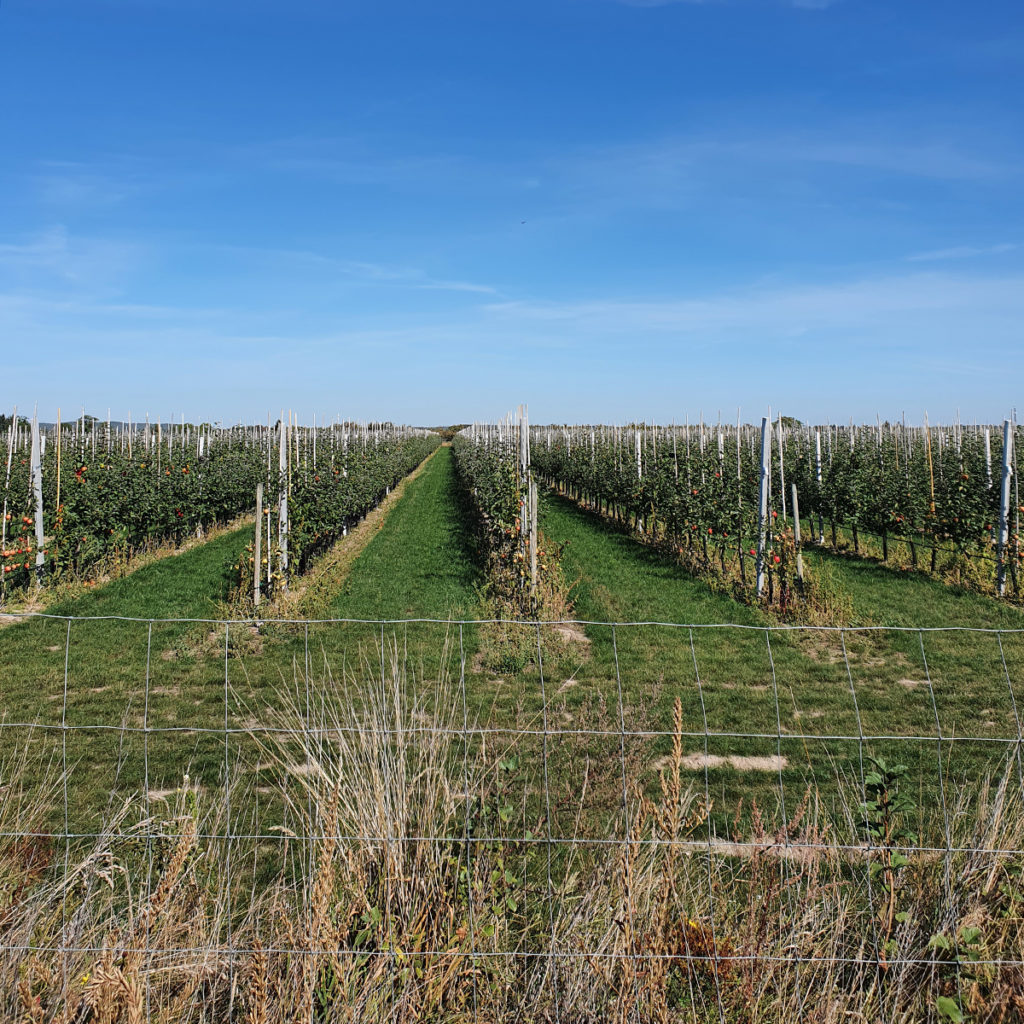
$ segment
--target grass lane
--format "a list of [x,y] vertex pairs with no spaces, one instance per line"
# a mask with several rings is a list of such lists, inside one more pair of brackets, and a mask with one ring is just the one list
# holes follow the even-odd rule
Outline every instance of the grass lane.
[[[380,663],[380,631],[368,626],[268,626],[261,633],[244,624],[222,627],[147,620],[215,617],[228,586],[227,567],[236,560],[251,536],[248,527],[166,559],[51,609],[53,614],[75,616],[129,616],[141,622],[75,620],[71,626],[65,681],[66,620],[35,619],[0,630],[3,736],[9,746],[31,743],[33,760],[68,762],[72,817],[86,830],[114,794],[141,788],[147,778],[155,795],[178,784],[185,770],[202,785],[218,784],[225,765],[253,752],[243,735],[218,733],[226,721],[234,729],[270,722],[280,707],[283,692],[303,696],[306,669],[312,679],[341,681],[347,673]],[[330,617],[374,618],[471,616],[479,578],[469,545],[468,528],[458,501],[450,450],[444,449],[431,459],[383,521],[378,532],[349,568],[328,610]],[[446,643],[446,625],[386,630],[388,653],[401,649],[417,676],[435,674]]]
[[[483,581],[473,548],[471,525],[457,485],[454,460],[450,447],[441,447],[410,484],[371,540],[350,566],[333,599],[328,603],[326,617],[338,619],[458,619],[478,616],[479,588]],[[348,669],[379,671],[382,639],[387,666],[396,658],[407,665],[414,679],[436,680],[443,662],[451,673],[458,675],[460,629],[441,623],[403,623],[384,627],[354,623],[317,626],[309,634],[316,668],[338,674]],[[475,629],[461,629],[462,653],[470,660],[476,647]]]
[[[860,777],[859,744],[829,736],[928,736],[928,741],[881,739],[868,741],[863,750],[907,763],[924,804],[939,806],[941,781],[974,779],[1014,750],[1007,741],[1019,739],[1018,709],[1024,711],[1013,686],[1024,668],[1024,645],[1017,635],[863,633],[835,630],[765,636],[763,612],[718,593],[602,518],[552,493],[542,501],[542,526],[549,539],[566,545],[562,562],[574,589],[576,615],[585,619],[658,621],[695,624],[734,623],[754,628],[742,630],[692,629],[684,629],[659,627],[586,628],[592,647],[589,661],[557,690],[573,728],[604,729],[609,735],[585,745],[578,741],[575,755],[618,766],[618,694],[621,686],[625,732],[669,728],[672,701],[680,697],[694,786],[707,785],[721,815],[729,816],[740,801],[755,796],[770,807],[782,796],[788,811],[798,803],[808,779],[824,784],[839,770]],[[940,583],[834,559],[829,566],[867,621],[898,625],[961,624],[1005,628],[1020,624],[1019,614],[976,595],[954,593]],[[653,764],[667,752],[667,738],[626,738],[627,768]],[[765,738],[705,735],[709,733],[760,733]],[[961,742],[958,737],[980,737],[987,742]],[[605,789],[615,782],[606,772]]]
[[[31,743],[33,759],[69,764],[69,792],[75,809],[103,807],[120,778],[130,782],[143,777],[144,745],[139,733],[122,731],[120,727],[141,728],[146,724],[147,688],[150,695],[150,725],[155,707],[167,698],[167,671],[172,665],[179,677],[188,677],[194,705],[222,715],[223,700],[216,701],[217,686],[223,690],[223,665],[219,671],[193,650],[196,625],[185,622],[129,622],[107,619],[67,619],[34,618],[0,629],[0,677],[2,681],[3,739],[7,750]],[[215,616],[229,586],[227,570],[244,549],[251,531],[240,529],[159,561],[49,609],[50,615],[83,617],[122,616],[138,619],[204,618]],[[179,752],[190,750],[188,737],[177,737]]]
[[471,616],[477,602],[477,587],[482,581],[472,553],[470,526],[460,502],[456,484],[454,458],[449,446],[438,450],[418,478],[411,483],[378,532],[353,565],[330,607],[331,618],[458,618]]

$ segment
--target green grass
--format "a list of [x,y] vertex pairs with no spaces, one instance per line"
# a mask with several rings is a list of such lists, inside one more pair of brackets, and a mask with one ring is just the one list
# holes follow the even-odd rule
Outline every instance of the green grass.
[[[121,779],[129,783],[143,776],[144,742],[139,733],[120,731],[122,724],[138,729],[147,725],[146,692],[150,693],[149,724],[159,717],[168,686],[177,691],[182,684],[168,680],[171,670],[189,679],[191,708],[202,710],[209,725],[211,715],[223,717],[223,674],[189,651],[195,636],[205,629],[189,622],[133,622],[87,617],[120,616],[143,620],[215,618],[229,586],[227,570],[246,545],[250,532],[244,528],[162,560],[50,609],[50,615],[83,617],[71,622],[57,618],[33,618],[0,630],[0,676],[3,680],[4,741],[37,743],[39,757],[67,758],[70,771],[69,791],[76,808],[101,806]],[[190,758],[189,738],[179,736],[175,744],[181,764]]]
[[[625,732],[668,729],[672,700],[681,699],[687,752],[698,756],[705,751],[705,732],[768,734],[760,739],[710,735],[706,742],[710,756],[785,757],[786,767],[760,770],[713,762],[706,781],[722,815],[733,813],[741,797],[777,803],[781,794],[790,811],[810,779],[826,785],[839,769],[860,776],[860,744],[826,736],[924,736],[928,741],[870,740],[863,750],[907,762],[925,802],[941,798],[936,720],[945,739],[941,746],[942,781],[973,778],[1012,749],[1003,741],[1020,738],[1014,704],[1024,696],[1011,690],[1024,665],[1024,639],[1018,634],[911,633],[824,630],[765,633],[768,620],[760,610],[715,592],[655,550],[635,540],[609,521],[551,493],[542,504],[542,528],[553,542],[565,545],[563,565],[574,588],[575,612],[579,619],[695,623],[694,630],[653,626],[616,628],[588,626],[592,658],[557,692],[576,728],[617,729],[620,680]],[[811,554],[809,565],[825,557],[838,585],[847,590],[862,622],[920,626],[956,624],[1005,629],[1024,627],[1020,612],[976,594],[954,591],[941,582],[843,558]],[[642,766],[667,751],[667,738],[627,738],[630,767]],[[618,766],[618,737],[596,739],[570,756]],[[698,628],[710,623],[734,623],[751,629]],[[693,785],[705,786],[704,769],[694,765]],[[985,738],[986,743],[958,743],[957,736]]]
[[472,551],[470,527],[456,488],[454,457],[450,448],[442,447],[427,464],[418,478],[409,484],[403,496],[355,564],[330,607],[329,617],[391,619],[414,618],[470,618],[478,603],[477,589],[482,581]]
[[[145,620],[217,618],[228,585],[227,568],[248,542],[248,528],[161,561],[53,609],[53,614],[71,616],[125,616],[144,621],[73,621],[67,648],[67,710],[64,714],[66,620],[37,618],[0,631],[0,675],[3,679],[4,738],[11,743],[32,742],[37,757],[69,763],[70,820],[86,830],[113,796],[148,784],[155,792],[176,786],[185,771],[205,786],[219,783],[225,765],[254,753],[243,734],[218,735],[225,722],[238,729],[265,723],[278,712],[283,689],[304,700],[307,677],[337,685],[347,676],[380,668],[381,640],[410,667],[410,685],[422,686],[437,678],[443,655],[458,675],[458,630],[443,623],[380,628],[355,624],[296,626],[269,624],[259,633],[246,624],[225,626]],[[442,449],[424,466],[340,584],[327,615],[338,618],[474,617],[480,580],[465,513],[459,501],[450,449]],[[468,659],[474,653],[475,635],[463,630],[463,651]]]
[[[343,667],[379,667],[382,639],[386,647],[398,645],[403,660],[410,663],[415,679],[436,679],[447,646],[458,647],[459,629],[448,625],[446,619],[475,618],[479,613],[480,570],[473,551],[468,511],[461,503],[451,448],[443,447],[427,463],[418,477],[412,481],[370,542],[352,564],[334,599],[328,604],[326,617],[336,619],[439,619],[440,623],[405,623],[384,627],[354,623],[316,626],[310,632],[310,642],[318,666],[340,672]],[[471,658],[476,643],[475,630],[462,629],[463,653]]]
[[[221,726],[258,731],[277,715],[284,690],[300,705],[324,686],[335,688],[398,663],[426,708],[435,692],[462,701],[464,677],[467,717],[491,730],[478,746],[492,760],[513,758],[520,800],[541,818],[550,802],[552,835],[606,834],[621,802],[623,774],[653,782],[655,765],[670,750],[673,702],[679,698],[692,784],[715,800],[715,825],[723,831],[742,800],[791,811],[811,781],[831,792],[837,770],[859,779],[861,754],[878,753],[907,762],[923,802],[938,802],[940,753],[943,781],[975,779],[1019,737],[1017,711],[1024,714],[1024,697],[1010,688],[1024,671],[1024,640],[1017,634],[988,634],[842,631],[770,632],[764,612],[719,593],[604,519],[552,494],[542,497],[542,529],[560,545],[578,619],[693,624],[689,626],[587,626],[584,644],[553,623],[523,630],[522,650],[499,665],[479,654],[477,630],[447,620],[480,615],[481,571],[447,447],[425,465],[348,571],[328,605],[328,617],[359,619],[437,618],[439,623],[345,624],[211,626],[147,620],[214,617],[226,584],[224,570],[249,539],[245,529],[144,569],[54,610],[67,616],[128,615],[144,621],[74,621],[71,630],[64,711],[66,621],[42,618],[0,631],[6,742],[32,741],[41,757],[68,758],[71,818],[83,828],[108,801],[148,780],[153,791],[174,787],[187,769],[202,785],[215,786],[227,762],[258,765],[259,755],[243,731],[224,737]],[[1021,611],[920,575],[902,573],[866,560],[807,551],[810,569],[827,568],[850,599],[858,622],[918,626],[960,624],[1012,630],[1024,625]],[[844,740],[862,733],[869,736],[923,736],[926,740]],[[260,767],[251,777],[271,787],[273,771]],[[456,682],[447,692],[437,682],[445,669]],[[981,737],[989,743],[961,742],[956,737]]]

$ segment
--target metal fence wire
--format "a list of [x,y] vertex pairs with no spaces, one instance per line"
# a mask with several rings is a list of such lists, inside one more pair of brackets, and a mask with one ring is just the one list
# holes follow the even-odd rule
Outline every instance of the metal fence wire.
[[1009,1020],[1024,1010],[1024,739],[1018,695],[1024,670],[1024,630],[491,620],[163,620],[11,615],[0,633],[0,1006],[5,1019],[48,1020],[651,1020],[946,1019]]

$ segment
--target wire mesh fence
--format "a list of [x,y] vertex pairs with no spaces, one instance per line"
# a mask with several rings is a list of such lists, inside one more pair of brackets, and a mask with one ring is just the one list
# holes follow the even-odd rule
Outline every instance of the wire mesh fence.
[[1024,630],[785,627],[658,623],[406,620],[266,622],[37,617],[0,630],[4,714],[0,738],[0,1004],[7,1019],[396,1020],[835,1020],[1011,1019],[1024,1010],[1024,743],[1019,696],[1024,670]]

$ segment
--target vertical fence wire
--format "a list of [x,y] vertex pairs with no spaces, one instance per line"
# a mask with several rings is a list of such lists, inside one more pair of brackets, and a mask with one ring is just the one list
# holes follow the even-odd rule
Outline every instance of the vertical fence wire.
[[[787,879],[787,901],[792,915],[793,903],[795,898],[792,885],[792,852],[790,842],[790,829],[783,774],[782,721],[778,682],[771,642],[770,630],[766,629],[765,636],[772,686],[777,735],[776,747],[778,783],[782,822],[782,833],[784,850],[783,861],[783,870]],[[802,966],[798,956],[795,961],[796,994],[801,1019],[804,1015],[804,999],[801,973]],[[793,914],[793,922],[790,933],[791,946],[795,944],[796,918]]]
[[717,1010],[720,1024],[725,1024],[725,1008],[721,989],[718,954],[719,946],[715,909],[713,863],[712,830],[710,826],[710,817],[712,805],[710,789],[710,733],[703,687],[696,652],[692,627],[689,631],[689,645],[693,664],[696,686],[701,710],[703,733],[703,774],[705,809],[709,817],[707,833],[707,880],[710,912],[710,925],[714,960],[711,965],[714,981]]
[[[865,741],[865,733],[848,653],[845,629],[840,629],[840,636],[843,660],[857,724],[858,764],[863,805],[863,816],[862,823],[866,838],[866,854],[864,872],[871,925],[871,931],[874,950],[874,962],[880,968],[885,959],[878,934],[875,898],[872,882],[872,858],[875,851],[868,813],[868,801]],[[892,1015],[881,991],[879,991],[878,998],[880,1007],[886,1011],[886,1019],[892,1021]]]
[[[451,719],[431,717],[414,695],[421,690],[425,700],[435,682],[441,694],[442,665],[436,682],[425,668],[406,678],[416,656],[408,623],[373,621],[367,647],[371,652],[376,640],[372,627],[379,626],[381,720],[371,728],[384,731],[377,748],[388,757],[425,737],[449,735],[453,757],[450,799],[460,812],[451,836],[441,832],[430,822],[384,817],[365,835],[334,823],[335,834],[325,835],[325,819],[315,806],[314,787],[329,788],[320,777],[297,783],[306,786],[305,826],[289,832],[304,852],[298,859],[305,873],[317,872],[316,844],[364,844],[380,852],[381,888],[385,909],[376,949],[357,943],[349,936],[338,949],[325,948],[326,933],[302,948],[261,950],[260,955],[300,956],[306,972],[314,971],[315,957],[323,955],[388,966],[380,970],[367,968],[367,976],[376,978],[393,1021],[405,1020],[411,1010],[407,986],[421,963],[460,956],[464,963],[458,984],[464,986],[465,1011],[480,1022],[487,1020],[491,965],[503,958],[507,965],[520,964],[533,989],[544,994],[554,1021],[575,1019],[576,1010],[566,993],[570,977],[579,978],[580,963],[610,965],[610,975],[624,980],[618,996],[622,1006],[641,1007],[640,988],[650,976],[650,966],[659,957],[668,959],[661,971],[676,971],[682,991],[688,992],[693,1021],[712,1014],[722,1024],[731,1017],[728,1007],[730,973],[745,961],[761,961],[786,974],[790,1004],[801,1017],[814,1007],[820,970],[832,965],[864,979],[865,1012],[887,1021],[902,1019],[893,973],[898,966],[916,967],[921,977],[945,972],[962,994],[972,975],[963,966],[969,962],[1024,970],[1024,962],[1015,948],[984,949],[982,959],[961,936],[963,893],[954,884],[954,865],[965,859],[994,873],[998,864],[1024,856],[1024,850],[1011,849],[996,831],[965,833],[955,816],[960,815],[964,773],[953,752],[988,749],[997,742],[1005,752],[1004,770],[1017,783],[1008,796],[1016,810],[1024,790],[1024,731],[1016,695],[1019,678],[1007,644],[1024,639],[1024,630],[962,630],[995,645],[999,666],[992,685],[1003,692],[1004,722],[980,722],[973,734],[955,723],[947,706],[947,694],[956,693],[957,682],[931,647],[925,629],[892,630],[894,636],[915,637],[927,688],[928,723],[908,718],[903,729],[898,719],[881,729],[868,727],[869,717],[877,714],[874,704],[859,692],[853,666],[860,649],[847,645],[853,629],[835,629],[842,658],[835,658],[837,683],[844,674],[855,726],[852,730],[826,725],[819,734],[801,727],[797,736],[784,726],[780,686],[789,685],[794,695],[794,717],[806,710],[796,706],[797,679],[790,679],[789,641],[802,627],[752,627],[763,632],[772,706],[765,704],[763,721],[751,709],[747,727],[713,727],[706,690],[710,684],[717,726],[716,661],[697,656],[697,630],[707,630],[712,643],[723,644],[726,637],[754,637],[753,631],[741,626],[638,623],[579,623],[609,628],[607,633],[591,631],[590,645],[606,644],[609,670],[606,695],[615,701],[614,721],[599,718],[592,723],[582,719],[583,704],[575,719],[555,716],[548,695],[550,674],[559,669],[546,666],[550,650],[541,629],[554,624],[526,623],[533,632],[537,691],[523,693],[529,704],[539,695],[540,714],[511,728],[500,716],[510,712],[495,698],[488,721],[476,721],[469,710],[479,691],[471,689],[466,630],[469,620],[446,624],[449,632],[458,629],[458,674]],[[244,664],[245,646],[232,632],[233,622],[223,622],[223,669],[220,722],[173,722],[154,695],[165,691],[154,684],[154,635],[159,636],[159,620],[137,620],[146,624],[141,725],[126,712],[119,726],[83,717],[82,696],[74,689],[85,672],[71,674],[73,617],[62,618],[64,638],[59,725],[3,721],[0,726],[29,730],[31,741],[51,735],[46,729],[59,729],[59,777],[54,794],[63,805],[52,809],[62,820],[62,828],[38,834],[63,845],[63,878],[72,876],[72,856],[92,837],[101,849],[113,842],[105,824],[95,833],[82,826],[82,810],[72,798],[71,773],[80,763],[82,772],[99,768],[101,756],[117,757],[114,788],[119,798],[130,786],[131,772],[138,772],[137,750],[141,743],[141,777],[136,774],[142,819],[137,836],[142,876],[133,892],[139,925],[107,938],[113,948],[135,954],[142,965],[139,993],[147,1016],[153,1016],[167,992],[163,974],[174,957],[198,957],[196,970],[219,959],[228,980],[228,1004],[235,1015],[244,1011],[239,993],[247,975],[242,958],[254,956],[253,939],[260,929],[244,923],[246,908],[259,897],[256,878],[259,868],[258,848],[281,840],[282,834],[261,820],[263,806],[236,801],[235,779],[246,770],[246,753],[276,739],[303,754],[302,772],[346,770],[335,742],[342,732],[357,737],[368,728],[357,704],[345,705],[347,686],[337,686],[325,654],[323,681],[313,672],[310,622],[293,632],[294,666],[302,653],[302,680],[290,688],[295,700],[297,717],[294,726],[282,725],[276,709],[264,705],[256,720],[238,721],[233,678],[249,680]],[[159,821],[156,793],[165,772],[162,759],[173,743],[185,752],[186,736],[220,738],[222,785],[211,789],[197,778],[194,791],[219,804],[223,829],[196,827],[198,837],[220,845],[221,933],[211,935],[209,948],[173,947],[173,935],[159,929],[145,911],[152,904],[160,870],[158,855],[162,841],[178,839],[171,823]],[[921,760],[930,762],[929,748],[936,750],[934,783],[927,784],[934,797],[934,843],[923,835],[897,844],[875,838],[868,816],[869,778],[879,746],[898,743],[926,752]],[[691,876],[704,891],[709,941],[694,942],[693,922],[683,922],[678,950],[653,952],[643,935],[642,910],[632,887],[639,859],[646,863],[648,849],[657,862],[659,844],[675,843],[696,859],[697,873]],[[503,947],[483,940],[478,911],[488,897],[476,888],[477,875],[490,869],[487,858],[491,849],[524,850],[544,847],[535,876],[535,892],[547,905],[538,915],[545,940],[536,947]],[[524,810],[530,798],[539,800],[544,823],[542,834],[511,835],[484,815],[473,817],[479,781],[472,767],[474,757],[487,746],[490,735],[509,735],[526,750],[541,746],[540,781],[524,797]],[[807,857],[832,856],[850,876],[864,875],[855,890],[866,901],[861,951],[835,946],[828,955],[806,947],[798,908]],[[443,949],[409,946],[409,927],[401,894],[408,891],[406,851],[432,851],[429,856],[441,855],[441,844],[448,844],[456,861],[453,901],[465,899],[465,925],[458,943]],[[716,835],[716,818],[712,817],[712,774],[735,759],[732,750],[759,749],[774,754],[763,791],[778,787],[778,832],[744,837],[741,831],[725,842]],[[891,888],[882,889],[877,865],[900,848],[923,869],[934,862],[936,883],[936,926],[950,934],[951,952],[945,958],[935,951],[900,947],[879,915],[879,907],[893,907]],[[633,746],[670,737],[677,746],[689,742],[700,749],[683,757],[697,793],[702,795],[708,818],[701,834],[669,835],[656,829],[649,833],[639,825],[645,786],[657,780],[658,762],[635,758]],[[623,633],[669,627],[675,631],[686,661],[692,663],[693,683],[671,682],[668,693],[682,700],[689,689],[699,708],[699,728],[681,718],[669,728],[662,711],[643,707],[645,695],[640,693],[640,722],[634,722],[633,696],[644,666],[623,661]],[[787,752],[801,742],[807,755],[808,786],[816,785],[808,743],[825,744],[822,765],[845,753],[857,778],[858,803],[845,805],[854,831],[864,830],[861,839],[798,830],[804,805],[792,795],[800,766],[788,764]],[[580,946],[566,928],[576,902],[584,896],[565,886],[566,865],[580,849],[617,859],[625,878],[614,953],[609,945]],[[727,879],[748,869],[750,860],[771,847],[780,884],[778,932],[764,948],[738,948],[737,924],[722,899]],[[579,828],[569,834],[561,824],[560,795],[566,779],[563,761],[570,765],[575,742],[604,744],[610,791],[605,793],[608,814],[595,834]],[[71,967],[83,957],[95,959],[96,950],[81,938],[75,905],[66,898],[53,908],[61,936],[54,946],[64,995],[69,1000],[74,984]],[[19,944],[5,942],[4,917],[0,906],[0,958],[27,951],[37,955],[50,947],[29,937]],[[120,736],[119,753],[106,743],[87,747],[87,737]],[[969,776],[967,784],[980,783],[986,762],[978,757],[978,777]],[[242,892],[251,855],[252,891]],[[388,628],[404,630],[389,647]],[[900,664],[900,647],[892,646],[892,666]],[[0,844],[22,833],[0,831]],[[474,658],[472,687],[481,686]],[[532,888],[529,877],[521,881],[524,894]],[[287,806],[296,806],[285,799],[281,813],[289,820]],[[843,768],[835,765],[838,786],[842,782]],[[933,631],[948,633],[956,643],[957,629]],[[258,738],[251,748],[244,740],[249,734]],[[320,985],[325,983],[322,975],[307,974]],[[0,809],[6,796],[0,779]],[[408,778],[406,785],[418,785],[418,779]],[[631,807],[634,793],[641,804]],[[328,998],[318,988],[317,1000]],[[529,667],[523,681],[533,678]],[[179,686],[189,678],[183,671]],[[212,763],[218,762],[214,745]],[[115,817],[112,829],[121,827]]]
[[554,891],[552,873],[553,842],[552,835],[549,769],[549,742],[548,707],[544,674],[540,623],[535,623],[537,662],[542,712],[543,734],[543,790],[546,843],[546,887],[551,940],[550,958],[548,964],[552,979],[556,1023],[561,1021],[557,943],[554,910]]
[[1013,685],[1006,659],[1003,643],[1003,633],[1000,629],[996,634],[997,644],[1004,677],[1006,679],[1012,712],[1018,738],[1015,747],[1015,756],[1018,772],[1018,780],[1024,793],[1024,760],[1022,760],[1022,747],[1024,747],[1024,730],[1018,708]]
[[[473,859],[470,838],[470,813],[474,796],[471,790],[469,770],[469,752],[470,736],[467,685],[466,680],[466,657],[464,631],[464,624],[459,623],[459,685],[462,708],[463,730],[462,744],[463,750],[463,776],[465,811],[463,818],[463,832],[464,844],[463,855],[466,875],[467,915],[471,956],[475,959],[478,954],[475,923]],[[474,1019],[478,1019],[479,1014],[476,969],[471,971],[472,998]]]

